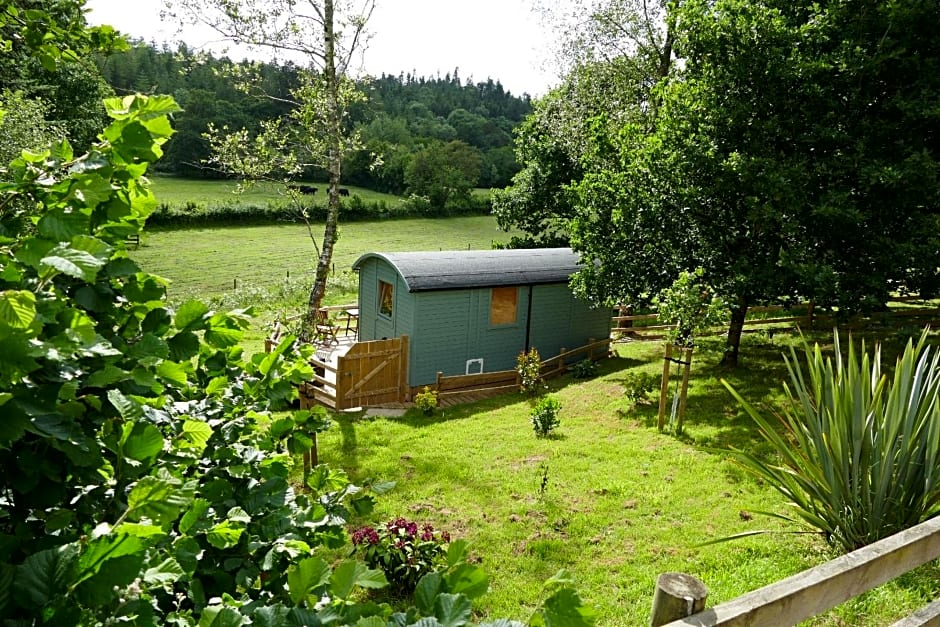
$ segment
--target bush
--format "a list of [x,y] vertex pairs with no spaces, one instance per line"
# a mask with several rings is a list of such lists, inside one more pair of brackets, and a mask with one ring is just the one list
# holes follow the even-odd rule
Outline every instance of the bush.
[[390,585],[400,594],[412,594],[418,582],[424,575],[436,570],[443,565],[450,537],[446,531],[436,532],[431,524],[418,525],[401,517],[375,527],[367,526],[356,530],[352,535],[352,543],[358,550],[359,555],[368,566],[383,571]]
[[425,386],[422,392],[417,394],[414,401],[415,407],[422,411],[426,415],[431,415],[437,407],[438,403],[438,395],[436,391],[432,390],[427,386]]
[[585,359],[579,362],[578,362],[572,367],[572,371],[574,378],[581,379],[587,379],[596,375],[597,371],[597,363],[590,359]]
[[531,413],[531,419],[535,433],[540,437],[545,437],[551,434],[560,423],[558,416],[561,409],[561,403],[554,396],[545,396],[538,401]]
[[746,469],[768,483],[792,502],[798,519],[822,532],[828,541],[848,552],[906,529],[938,513],[940,493],[940,353],[926,345],[926,330],[916,344],[909,340],[891,376],[882,373],[880,347],[876,345],[873,359],[865,351],[864,342],[859,352],[850,344],[846,359],[840,353],[839,335],[835,334],[835,357],[823,357],[818,343],[813,349],[804,343],[806,367],[801,369],[794,348],[787,362],[791,386],[785,386],[787,404],[770,420],[744,401],[727,382],[723,382],[760,427],[762,436],[772,445],[778,459],[768,461],[736,450],[731,453]]
[[660,385],[661,381],[660,377],[651,373],[645,372],[633,372],[624,377],[623,384],[626,396],[632,403],[636,404],[646,399],[647,395],[653,391]]
[[517,372],[519,376],[520,386],[520,390],[524,393],[531,395],[535,395],[540,391],[541,377],[541,358],[536,348],[532,347],[528,352],[521,352],[517,357]]

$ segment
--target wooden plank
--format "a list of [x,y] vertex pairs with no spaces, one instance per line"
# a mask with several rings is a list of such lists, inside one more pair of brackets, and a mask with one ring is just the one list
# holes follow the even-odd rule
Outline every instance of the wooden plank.
[[891,627],[936,627],[940,626],[940,600],[937,600],[922,608],[912,615],[893,624]]
[[836,559],[741,596],[684,619],[668,623],[668,627],[740,627],[754,625],[793,625],[815,616],[940,556],[940,516]]

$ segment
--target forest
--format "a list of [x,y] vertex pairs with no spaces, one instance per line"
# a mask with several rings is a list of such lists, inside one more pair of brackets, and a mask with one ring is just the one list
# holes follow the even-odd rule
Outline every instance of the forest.
[[[532,109],[529,95],[515,96],[494,79],[476,83],[461,79],[458,67],[443,77],[426,77],[405,73],[361,79],[357,85],[368,97],[350,110],[346,123],[351,131],[358,131],[361,148],[344,162],[344,183],[401,195],[413,186],[408,179],[420,177],[422,169],[456,163],[470,187],[505,187],[518,170],[512,146],[512,131]],[[193,178],[221,176],[205,164],[210,155],[210,146],[204,135],[209,123],[256,132],[261,120],[282,116],[290,107],[282,102],[298,84],[298,67],[292,64],[237,62],[194,51],[183,43],[174,48],[137,41],[124,52],[96,58],[97,69],[115,94],[148,93],[171,94],[184,110],[173,119],[177,132],[166,146],[166,156],[157,164],[157,171]],[[238,71],[250,68],[260,73],[267,98],[259,98],[238,89]],[[303,178],[325,181],[325,174],[312,167]],[[380,161],[383,167],[372,167]]]

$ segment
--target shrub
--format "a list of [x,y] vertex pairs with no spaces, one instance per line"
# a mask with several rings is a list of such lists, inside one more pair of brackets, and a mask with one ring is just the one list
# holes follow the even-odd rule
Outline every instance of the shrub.
[[414,401],[415,407],[421,410],[426,415],[431,415],[437,407],[438,403],[438,393],[427,386],[425,386],[422,392],[417,394]]
[[436,532],[431,524],[425,524],[419,527],[418,523],[402,518],[398,518],[375,527],[367,526],[356,530],[352,535],[352,543],[358,550],[358,554],[369,567],[378,569],[383,571],[389,583],[399,594],[411,594],[422,577],[443,565],[450,537],[446,531]]
[[541,358],[536,348],[532,347],[528,352],[521,352],[517,357],[517,372],[519,376],[520,386],[520,390],[524,393],[531,395],[535,395],[540,391],[541,375]]
[[587,379],[596,375],[597,371],[597,363],[590,359],[585,359],[573,365],[572,370],[573,376],[578,379]]
[[560,422],[558,417],[561,407],[561,403],[554,396],[545,396],[538,401],[531,413],[531,419],[536,436],[545,437],[551,434],[555,428],[559,426]]
[[647,395],[656,389],[661,382],[661,378],[654,374],[646,372],[631,372],[623,379],[623,384],[626,396],[632,403],[636,404],[646,399]]
[[835,337],[835,357],[823,357],[818,343],[813,349],[804,343],[806,367],[801,369],[794,348],[787,362],[792,387],[784,385],[788,401],[779,413],[783,434],[776,419],[768,419],[743,400],[727,382],[723,382],[758,425],[779,459],[768,461],[740,451],[731,453],[746,469],[768,483],[792,502],[797,517],[824,534],[828,541],[850,551],[906,529],[938,513],[940,493],[940,354],[926,345],[926,330],[916,344],[909,340],[890,377],[881,371],[880,346],[876,346],[873,359],[865,351],[864,342],[859,352],[850,344],[846,359],[841,354],[838,333]]

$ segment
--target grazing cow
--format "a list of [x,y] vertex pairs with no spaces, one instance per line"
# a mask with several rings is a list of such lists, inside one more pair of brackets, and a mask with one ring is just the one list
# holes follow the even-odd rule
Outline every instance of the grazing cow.
[[350,194],[349,190],[346,188],[339,188],[338,192],[340,196],[344,196],[348,197]]
[[318,188],[310,186],[302,185],[300,187],[300,193],[307,195],[315,195],[318,190]]

